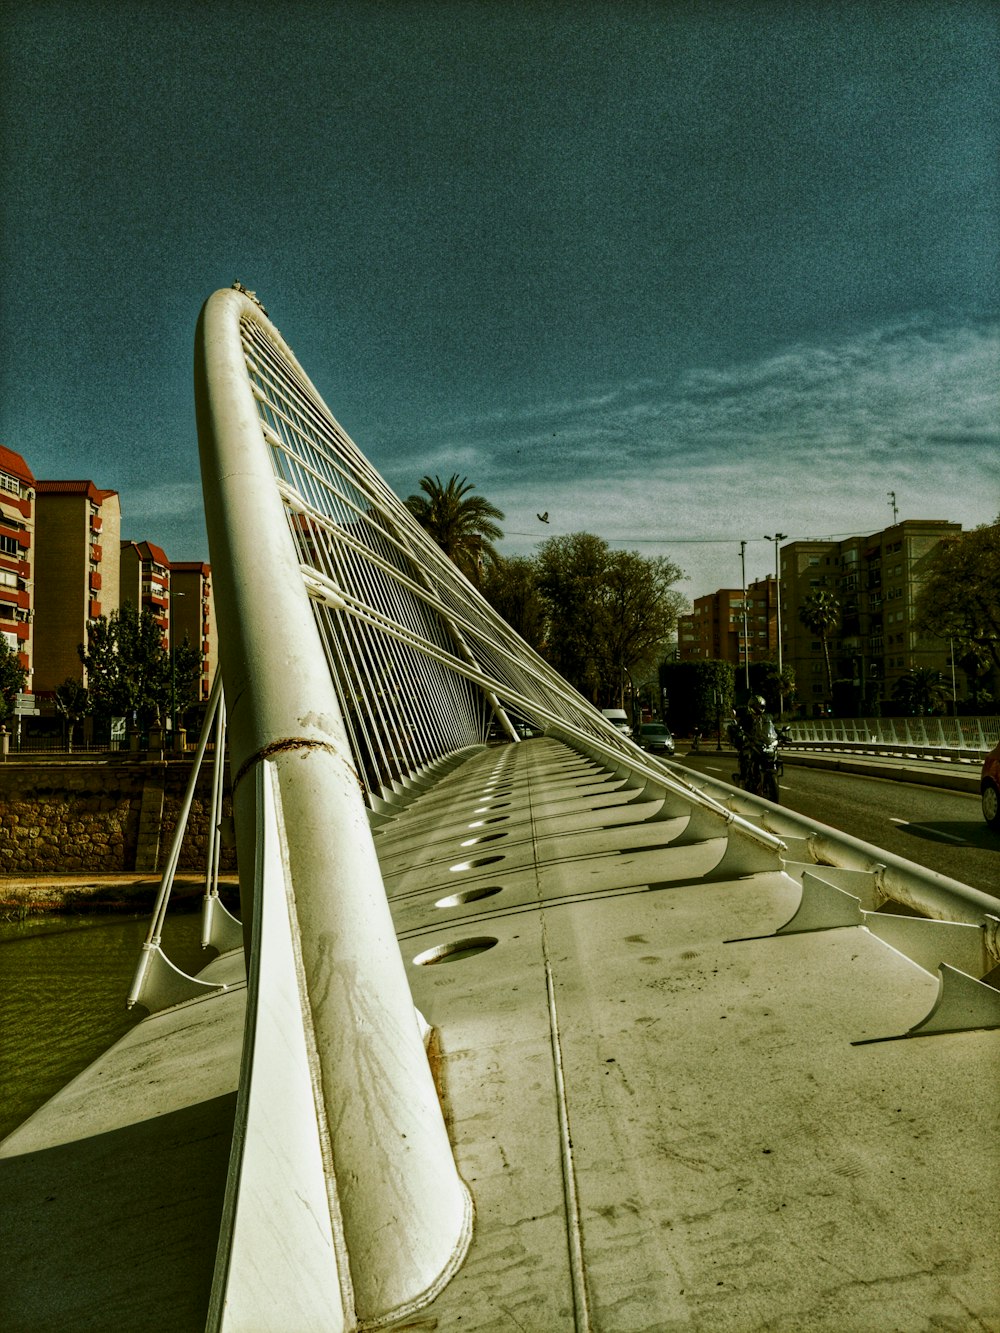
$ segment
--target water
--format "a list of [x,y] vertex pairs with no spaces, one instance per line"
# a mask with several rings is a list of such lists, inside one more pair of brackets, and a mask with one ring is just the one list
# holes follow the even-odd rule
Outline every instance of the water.
[[[45,915],[14,923],[0,923],[0,1140],[146,1015],[144,1008],[125,1009],[125,1003],[149,924],[148,917],[105,915]],[[193,974],[216,955],[200,948],[201,912],[172,912],[165,925],[162,944],[165,953],[175,965]]]

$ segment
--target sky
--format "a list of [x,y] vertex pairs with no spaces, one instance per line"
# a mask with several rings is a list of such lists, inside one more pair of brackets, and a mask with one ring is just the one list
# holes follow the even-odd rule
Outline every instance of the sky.
[[687,598],[741,584],[740,541],[749,581],[774,571],[773,533],[794,540],[878,531],[898,516],[977,525],[1000,514],[1000,4],[993,0],[765,0],[728,3],[705,0],[405,0],[6,0],[0,21],[0,437],[41,479],[85,478],[121,494],[124,538],[155,541],[174,560],[208,560],[193,409],[192,348],[197,313],[209,294],[238,280],[255,291],[338,420],[402,498],[426,475],[463,475],[505,513],[503,555],[530,554],[545,537],[584,530],[679,566]]

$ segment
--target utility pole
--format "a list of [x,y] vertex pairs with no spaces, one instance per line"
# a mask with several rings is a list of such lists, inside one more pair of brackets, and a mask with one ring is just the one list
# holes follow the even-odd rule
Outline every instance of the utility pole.
[[889,503],[892,510],[893,518],[893,526],[898,522],[898,511],[896,503],[896,495],[895,491],[891,490],[887,492],[889,499]]
[[747,593],[745,563],[746,540],[741,540],[740,545],[742,580],[743,651],[745,672],[745,688],[749,696],[749,646],[747,604]]
[[783,714],[783,668],[780,588],[779,543],[786,538],[787,534],[776,532],[773,537],[765,534],[765,539],[774,543],[775,561],[776,609],[778,662],[779,678],[779,719]]

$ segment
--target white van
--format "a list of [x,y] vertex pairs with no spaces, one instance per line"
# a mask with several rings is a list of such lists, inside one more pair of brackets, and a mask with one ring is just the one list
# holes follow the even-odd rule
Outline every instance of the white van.
[[608,721],[625,735],[631,738],[632,732],[627,713],[622,708],[606,708],[601,710],[602,714]]

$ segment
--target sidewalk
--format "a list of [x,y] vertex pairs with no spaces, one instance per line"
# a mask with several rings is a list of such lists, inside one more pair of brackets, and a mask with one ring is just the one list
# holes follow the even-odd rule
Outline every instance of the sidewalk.
[[782,751],[783,763],[845,771],[865,776],[870,776],[980,795],[980,765],[946,760],[926,760],[894,756],[854,755],[843,753],[792,751]]
[[[79,871],[66,874],[50,873],[0,875],[0,920],[38,913],[121,911],[147,912],[153,908],[160,885],[160,876],[150,872],[123,872],[101,873]],[[205,874],[182,873],[175,876],[171,895],[174,902],[198,900],[204,893]],[[219,895],[227,905],[238,900],[238,878],[234,874],[219,877]]]

